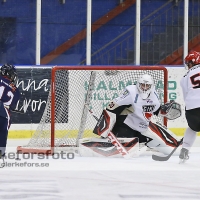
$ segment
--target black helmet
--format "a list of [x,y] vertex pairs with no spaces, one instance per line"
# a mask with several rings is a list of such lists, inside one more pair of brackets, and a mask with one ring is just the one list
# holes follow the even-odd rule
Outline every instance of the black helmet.
[[14,65],[8,64],[4,64],[0,69],[0,74],[5,77],[9,79],[10,79],[11,82],[15,84],[16,84],[18,78],[17,75],[16,69]]

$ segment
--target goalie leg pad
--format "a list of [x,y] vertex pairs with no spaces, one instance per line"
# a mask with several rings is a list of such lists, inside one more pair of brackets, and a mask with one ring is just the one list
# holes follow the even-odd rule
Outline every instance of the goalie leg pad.
[[[117,149],[111,142],[109,138],[87,138],[83,139],[80,139],[79,142],[79,152],[80,156],[87,157],[107,157],[122,158],[122,156]],[[139,149],[139,143],[138,138],[118,138],[119,142],[123,145],[130,155],[132,157],[137,157]]]
[[178,140],[174,133],[173,133],[163,125],[160,124],[156,122],[155,124],[151,122],[150,121],[149,128],[147,129],[148,130],[142,133],[142,134],[152,139],[151,141],[147,143],[147,146],[151,148],[155,149],[165,154],[169,154],[173,149],[175,146],[176,148],[178,144]]
[[116,115],[113,113],[106,110],[103,110],[103,112],[98,121],[93,131],[93,133],[94,133],[100,136],[105,138],[108,137],[109,132],[111,131],[116,121]]
[[[162,153],[166,155],[169,155],[174,149],[175,148],[162,143],[161,145],[158,141],[152,140],[146,144],[149,148]],[[177,151],[173,154],[175,155],[179,155],[179,151]]]

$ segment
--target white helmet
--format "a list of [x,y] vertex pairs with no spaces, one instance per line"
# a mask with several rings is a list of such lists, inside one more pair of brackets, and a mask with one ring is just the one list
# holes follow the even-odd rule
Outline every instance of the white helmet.
[[142,99],[147,99],[153,89],[154,85],[154,84],[153,80],[151,76],[147,74],[144,74],[139,77],[136,85],[139,91],[140,95]]

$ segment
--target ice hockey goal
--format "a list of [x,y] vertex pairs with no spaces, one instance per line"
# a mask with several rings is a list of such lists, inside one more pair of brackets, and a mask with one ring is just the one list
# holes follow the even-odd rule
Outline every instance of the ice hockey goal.
[[[18,152],[25,153],[46,153],[50,154],[58,149],[68,147],[77,147],[79,138],[92,137],[99,137],[92,133],[94,126],[95,128],[96,121],[88,111],[88,105],[96,114],[98,118],[102,111],[112,99],[117,97],[121,93],[125,86],[135,83],[140,75],[146,73],[153,76],[156,88],[158,92],[160,100],[163,102],[167,102],[167,69],[160,66],[56,66],[52,68],[51,83],[51,90],[49,94],[45,110],[37,129],[30,141],[26,146],[21,146],[17,148]],[[156,121],[162,122],[163,118],[157,118]]]

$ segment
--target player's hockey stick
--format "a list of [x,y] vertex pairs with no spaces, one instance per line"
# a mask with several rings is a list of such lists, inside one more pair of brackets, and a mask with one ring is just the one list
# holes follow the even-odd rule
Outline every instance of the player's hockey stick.
[[[115,136],[112,132],[109,132],[108,137],[113,145],[117,148],[118,152],[126,159],[131,159],[131,157],[129,153],[127,151]],[[100,120],[98,118],[89,107],[86,103],[85,105],[86,107],[90,113],[95,119],[96,121]]]
[[10,109],[12,110],[9,111],[21,114],[25,114],[23,111],[15,110]]
[[183,141],[183,137],[179,142],[177,146],[177,148],[176,146],[173,150],[168,156],[164,157],[156,155],[152,155],[152,159],[156,161],[165,161],[169,160],[169,159],[177,149],[182,143]]

